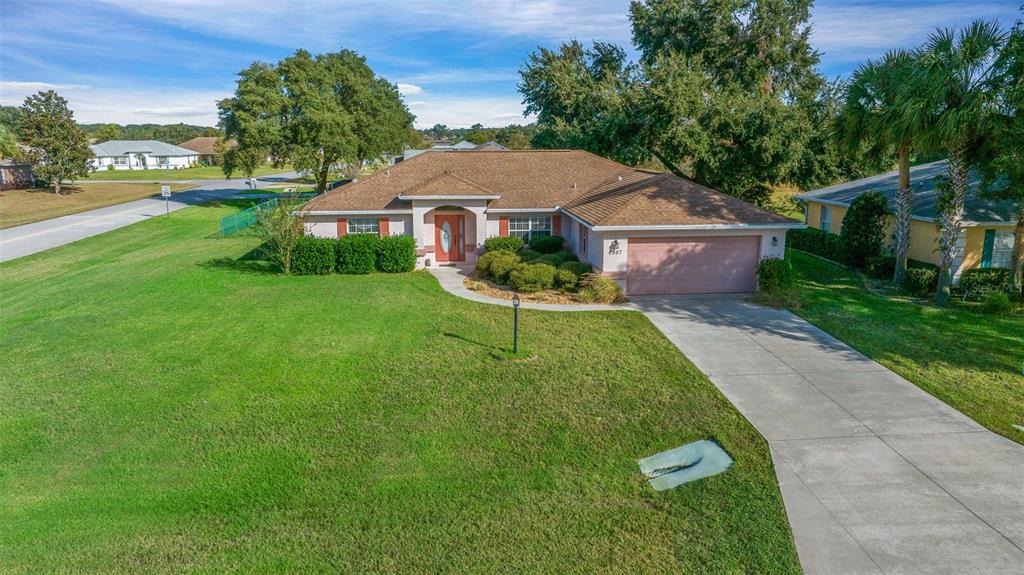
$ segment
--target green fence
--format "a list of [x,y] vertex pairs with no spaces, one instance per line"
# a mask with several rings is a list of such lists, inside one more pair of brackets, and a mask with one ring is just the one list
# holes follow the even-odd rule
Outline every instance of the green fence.
[[[279,204],[280,198],[272,198],[268,200],[251,207],[245,209],[233,215],[223,217],[220,222],[220,226],[221,236],[226,237],[232,235],[254,224],[258,221],[258,215],[260,211],[272,209],[276,208]],[[301,206],[306,200],[316,196],[315,192],[311,193],[303,193],[291,195],[288,199],[293,201],[295,207]]]

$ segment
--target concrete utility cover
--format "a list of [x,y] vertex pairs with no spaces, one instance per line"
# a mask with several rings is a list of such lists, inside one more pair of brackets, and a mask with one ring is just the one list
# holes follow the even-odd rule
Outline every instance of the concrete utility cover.
[[703,440],[692,443],[639,460],[640,471],[650,479],[649,484],[657,491],[669,490],[683,484],[722,473],[732,465],[733,460],[715,441]]

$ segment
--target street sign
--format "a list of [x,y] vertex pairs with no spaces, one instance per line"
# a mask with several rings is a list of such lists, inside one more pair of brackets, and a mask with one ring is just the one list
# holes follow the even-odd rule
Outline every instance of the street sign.
[[170,186],[166,185],[165,185],[161,187],[161,193],[162,197],[169,198],[171,195],[171,190]]
[[169,200],[171,196],[171,188],[167,185],[162,185],[161,188],[161,195],[165,200],[165,215],[169,217]]

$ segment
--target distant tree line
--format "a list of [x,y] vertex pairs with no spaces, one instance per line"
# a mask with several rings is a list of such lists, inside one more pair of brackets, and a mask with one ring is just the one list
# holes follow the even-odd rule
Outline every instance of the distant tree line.
[[[85,131],[89,139],[97,143],[112,140],[156,140],[176,145],[198,136],[224,136],[224,131],[218,128],[180,123],[174,124],[134,124],[122,125],[114,123],[79,123],[78,126]],[[0,130],[11,134],[20,142],[22,137],[20,108],[13,106],[0,106]]]
[[532,147],[531,141],[539,129],[536,124],[519,125],[513,124],[503,127],[485,127],[478,122],[469,128],[450,128],[443,124],[436,124],[430,128],[419,131],[425,141],[419,147],[429,147],[430,142],[434,140],[451,140],[455,142],[464,140],[479,144],[494,141],[511,149],[528,149]]

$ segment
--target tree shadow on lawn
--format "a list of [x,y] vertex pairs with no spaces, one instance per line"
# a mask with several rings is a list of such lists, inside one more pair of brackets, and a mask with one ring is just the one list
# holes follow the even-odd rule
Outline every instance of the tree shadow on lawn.
[[252,274],[268,275],[273,274],[277,274],[279,271],[275,265],[265,259],[263,252],[263,246],[258,246],[245,254],[238,258],[222,257],[212,259],[198,264],[203,267],[210,269],[218,269],[234,271]]

